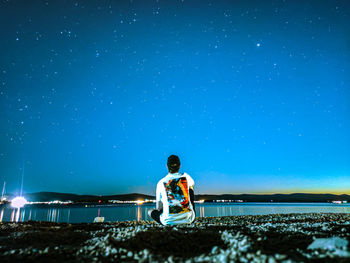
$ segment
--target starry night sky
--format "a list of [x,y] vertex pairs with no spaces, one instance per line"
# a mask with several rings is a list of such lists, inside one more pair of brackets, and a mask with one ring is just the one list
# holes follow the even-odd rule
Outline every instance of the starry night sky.
[[190,174],[196,182],[197,193],[264,193],[317,192],[350,193],[350,1],[319,0],[309,1],[246,1],[189,1],[92,1],[30,1],[26,0],[6,1],[0,1],[0,179],[7,182],[7,192],[19,192],[22,169],[24,165],[24,192],[49,191],[96,194],[111,194],[137,192],[154,194],[157,181],[167,174],[166,161],[169,154],[178,154],[182,161],[182,170]]

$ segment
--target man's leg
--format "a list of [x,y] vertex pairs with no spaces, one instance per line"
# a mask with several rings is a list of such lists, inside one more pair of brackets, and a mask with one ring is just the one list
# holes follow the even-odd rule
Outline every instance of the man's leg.
[[196,214],[195,210],[194,195],[194,190],[190,188],[189,190],[190,200],[195,214]]
[[158,223],[162,225],[161,221],[160,220],[160,216],[162,213],[163,212],[156,209],[153,210],[148,210],[148,215],[154,220]]

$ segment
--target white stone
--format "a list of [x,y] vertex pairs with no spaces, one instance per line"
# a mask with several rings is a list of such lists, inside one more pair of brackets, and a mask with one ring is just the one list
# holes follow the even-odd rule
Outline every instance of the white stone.
[[308,247],[308,249],[315,249],[332,250],[341,249],[346,250],[348,243],[349,242],[345,239],[337,237],[333,237],[331,238],[318,238],[313,241]]

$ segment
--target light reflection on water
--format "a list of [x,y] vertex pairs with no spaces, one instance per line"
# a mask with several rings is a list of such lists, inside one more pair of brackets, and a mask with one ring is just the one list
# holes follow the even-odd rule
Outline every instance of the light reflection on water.
[[[19,209],[14,209],[9,206],[0,206],[0,222],[21,222],[30,220],[39,221],[62,222],[72,223],[89,222],[93,222],[94,218],[98,216],[105,217],[105,221],[150,220],[147,213],[149,209],[154,209],[154,205],[145,204],[141,205],[123,205],[101,206],[91,206],[87,207],[83,206],[55,207],[45,207],[29,206]],[[209,203],[207,204],[196,204],[196,215],[201,217],[214,216],[247,215],[272,214],[283,213],[317,213],[321,212],[330,213],[350,213],[350,204],[346,204],[312,203],[241,203],[237,204],[227,203],[225,204]]]

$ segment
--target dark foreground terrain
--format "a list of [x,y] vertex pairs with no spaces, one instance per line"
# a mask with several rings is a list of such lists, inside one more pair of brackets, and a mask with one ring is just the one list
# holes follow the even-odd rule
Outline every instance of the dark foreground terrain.
[[[350,214],[289,214],[283,215],[242,216],[197,218],[195,223],[186,226],[164,227],[148,221],[136,222],[132,221],[107,223],[74,224],[39,222],[13,223],[0,223],[0,254],[1,262],[145,262],[302,262],[350,262]],[[317,241],[316,247],[308,247]]]

